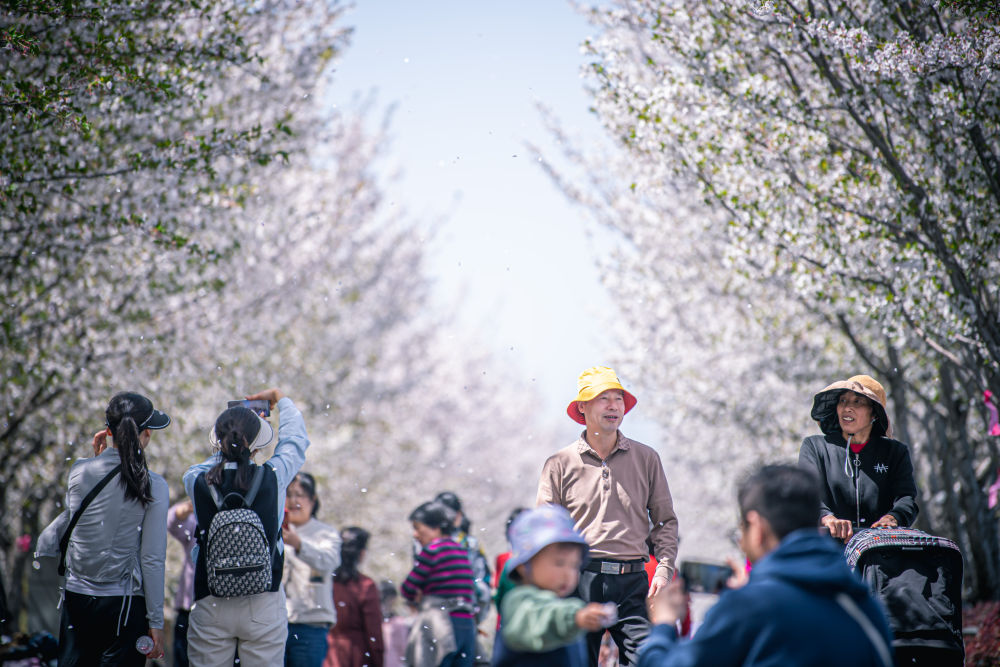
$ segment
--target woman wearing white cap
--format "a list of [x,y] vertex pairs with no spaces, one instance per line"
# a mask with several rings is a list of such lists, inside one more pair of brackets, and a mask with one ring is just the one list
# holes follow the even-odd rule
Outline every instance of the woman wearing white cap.
[[[44,530],[38,541],[38,555],[57,556],[63,553],[66,578],[59,641],[59,662],[60,666],[108,664],[144,666],[147,656],[156,660],[163,655],[164,564],[166,549],[166,520],[169,492],[164,478],[148,469],[144,453],[153,431],[168,427],[171,418],[154,408],[151,400],[139,394],[125,392],[113,396],[106,410],[106,428],[93,436],[94,457],[76,461],[70,471],[64,512]],[[136,650],[137,640],[147,634],[154,640],[143,654]]]
[[[280,539],[287,487],[305,460],[305,451],[309,444],[302,415],[290,399],[277,389],[270,389],[247,398],[267,400],[273,410],[276,404],[280,411],[278,441],[272,458],[258,466],[253,459],[273,439],[273,430],[270,424],[247,407],[232,407],[223,412],[216,421],[211,438],[217,452],[204,462],[191,467],[184,475],[184,487],[194,503],[198,526],[198,543],[195,556],[195,602],[189,617],[189,657],[192,665],[231,667],[238,648],[241,667],[269,667],[282,664],[287,634],[287,617],[284,594],[281,587],[283,567],[283,545]],[[218,589],[219,584],[210,583],[208,557],[210,540],[208,534],[213,518],[223,510],[238,507],[240,503],[230,500],[236,494],[241,495],[257,516],[265,534],[271,562],[270,583],[263,592],[222,594]]]

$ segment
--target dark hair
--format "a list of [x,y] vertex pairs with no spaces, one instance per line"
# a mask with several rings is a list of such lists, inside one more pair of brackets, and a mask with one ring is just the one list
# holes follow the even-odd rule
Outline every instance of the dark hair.
[[441,502],[456,512],[461,512],[462,508],[461,501],[455,493],[448,491],[443,491],[438,493],[434,500]]
[[360,576],[358,567],[362,552],[366,549],[370,534],[360,527],[352,526],[341,530],[342,543],[341,548],[341,565],[333,572],[337,582],[345,582],[357,580]]
[[310,473],[304,472],[299,472],[293,478],[288,488],[290,488],[292,483],[299,483],[300,486],[313,503],[311,518],[316,516],[320,506],[320,501],[317,495],[316,488],[316,483],[314,478]]
[[134,400],[135,394],[123,392],[112,397],[106,410],[106,423],[112,434],[114,444],[118,451],[122,467],[119,483],[123,489],[126,499],[135,499],[145,507],[153,500],[147,462],[141,445],[139,424],[136,420],[142,407]]
[[509,534],[510,528],[515,519],[521,514],[527,511],[527,508],[519,506],[512,510],[507,519],[505,523],[505,535],[509,541]]
[[452,533],[459,531],[467,534],[471,526],[471,523],[463,510],[461,501],[457,495],[450,491],[443,491],[436,495],[435,500],[444,504],[457,514],[461,512],[462,516],[461,521],[457,527],[453,525],[445,532]]
[[791,465],[781,464],[777,465],[766,465],[752,471],[738,487],[737,495],[742,521],[746,522],[746,516],[751,510],[755,511],[769,523],[779,541],[793,531],[804,528],[816,528],[819,523],[820,503],[818,478],[811,471]]
[[207,483],[217,486],[221,485],[224,466],[226,462],[237,462],[237,468],[235,487],[244,491],[249,489],[252,477],[250,463],[251,456],[250,445],[256,437],[261,427],[260,420],[252,410],[241,405],[224,410],[217,419],[214,428],[214,434],[220,450],[221,461],[204,475]]
[[390,580],[382,579],[378,584],[380,598],[380,602],[383,618],[389,618],[394,615],[392,609],[395,600],[398,599],[398,591],[394,583]]
[[433,500],[422,504],[412,511],[408,518],[411,521],[421,523],[433,528],[441,530],[446,535],[450,535],[454,529],[454,523],[455,513],[453,509],[438,500]]

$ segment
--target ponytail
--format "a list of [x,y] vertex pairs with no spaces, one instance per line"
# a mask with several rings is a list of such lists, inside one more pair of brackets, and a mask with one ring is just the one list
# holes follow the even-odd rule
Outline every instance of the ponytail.
[[120,394],[113,397],[106,412],[106,419],[119,455],[122,467],[120,481],[126,499],[136,500],[145,507],[153,500],[148,467],[140,440],[140,431],[132,414],[135,407],[126,395]]
[[234,485],[237,490],[244,491],[249,489],[252,479],[251,451],[250,445],[256,437],[260,427],[260,421],[252,410],[241,406],[227,409],[217,419],[213,433],[213,443],[219,448],[221,460],[205,474],[206,482],[218,487],[222,485],[224,467],[227,462],[237,462],[237,470]]

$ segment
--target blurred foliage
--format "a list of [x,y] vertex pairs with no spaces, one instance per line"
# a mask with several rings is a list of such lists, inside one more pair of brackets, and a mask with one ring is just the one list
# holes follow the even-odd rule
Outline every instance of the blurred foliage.
[[1000,4],[995,0],[940,0],[941,4],[946,7],[960,10],[973,16],[979,16],[985,18],[990,21],[1000,21]]

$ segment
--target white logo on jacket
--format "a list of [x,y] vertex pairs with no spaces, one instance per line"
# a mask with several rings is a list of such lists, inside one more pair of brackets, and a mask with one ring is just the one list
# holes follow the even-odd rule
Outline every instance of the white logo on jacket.
[[888,471],[888,467],[886,464],[879,462],[881,463],[876,464],[874,468],[876,472],[881,473],[887,473]]

